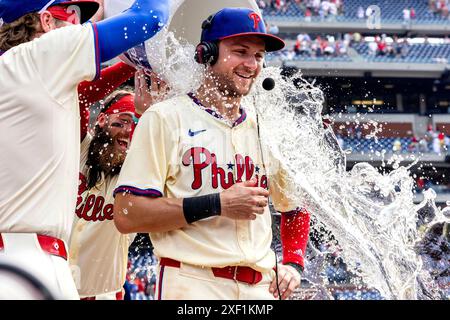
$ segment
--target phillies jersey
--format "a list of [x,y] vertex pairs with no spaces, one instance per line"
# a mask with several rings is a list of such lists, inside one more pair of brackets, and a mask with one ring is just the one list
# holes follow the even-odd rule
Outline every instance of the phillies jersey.
[[[240,116],[233,124],[227,123],[216,111],[204,107],[193,96],[183,95],[154,105],[143,114],[135,131],[132,144],[122,169],[115,193],[130,193],[137,196],[179,198],[200,196],[223,191],[236,183],[256,178],[258,187],[269,188],[266,168],[263,164],[255,118],[246,112],[246,107],[240,109]],[[157,256],[170,258],[190,264],[209,267],[223,267],[233,265],[248,266],[262,272],[270,271],[275,263],[275,257],[270,245],[272,240],[271,215],[267,205],[264,214],[257,216],[256,220],[235,220],[220,216],[215,216],[195,222],[185,227],[167,232],[151,232],[150,236]],[[277,210],[288,211],[296,208],[279,192],[281,186],[278,182],[269,190],[273,198]]]
[[126,278],[129,246],[134,235],[125,235],[120,233],[115,226],[113,219],[113,192],[119,175],[105,177],[102,171],[101,178],[93,188],[87,190],[87,178],[88,168],[86,164],[89,147],[93,137],[88,133],[81,144],[81,154],[79,188],[79,194],[77,199],[76,216],[70,243],[70,263],[78,276],[78,290],[81,298],[116,292],[121,290]]
[[96,38],[92,26],[89,24],[63,27],[52,31],[32,41],[20,45],[9,50],[0,57],[0,144],[2,148],[0,155],[0,233],[37,233],[57,237],[67,242],[70,235],[77,192],[80,150],[79,136],[80,126],[77,86],[81,81],[94,79],[98,71],[99,63],[95,47]]

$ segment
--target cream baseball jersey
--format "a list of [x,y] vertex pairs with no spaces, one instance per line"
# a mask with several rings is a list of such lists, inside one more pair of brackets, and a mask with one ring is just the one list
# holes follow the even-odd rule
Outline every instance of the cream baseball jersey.
[[0,57],[0,144],[2,148],[0,155],[0,232],[21,233],[38,233],[53,236],[68,241],[73,223],[78,179],[80,151],[79,134],[79,113],[77,87],[80,82],[94,79],[100,67],[95,46],[95,34],[91,25],[62,27],[43,35],[39,38],[11,49]]
[[[199,196],[222,191],[237,183],[256,177],[258,186],[268,189],[268,182],[259,144],[256,121],[242,107],[240,117],[232,124],[228,124],[215,112],[202,106],[191,94],[170,99],[153,106],[143,114],[135,131],[132,144],[121,172],[115,193],[128,192],[137,196],[180,198]],[[157,256],[170,258],[194,265],[221,267],[236,265],[248,266],[262,272],[271,270],[275,263],[274,253],[270,248],[272,237],[271,216],[267,206],[264,214],[258,216],[256,220],[234,220],[220,216],[212,217],[192,223],[186,227],[168,232],[149,233]],[[280,211],[292,210],[279,192],[280,188],[269,188],[276,205]]]
[[79,195],[77,199],[76,216],[70,244],[70,262],[78,278],[78,291],[81,298],[120,291],[122,288],[126,278],[129,245],[134,235],[125,235],[120,233],[115,226],[113,219],[113,192],[119,175],[105,177],[103,173],[100,181],[92,189],[87,189],[86,179],[88,170],[86,163],[90,144],[93,137],[88,133],[81,145],[81,154],[79,188]]

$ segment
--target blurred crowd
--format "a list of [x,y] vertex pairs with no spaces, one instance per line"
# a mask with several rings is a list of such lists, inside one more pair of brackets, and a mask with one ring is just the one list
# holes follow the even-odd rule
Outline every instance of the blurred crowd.
[[409,49],[409,43],[407,38],[403,38],[399,39],[396,35],[389,39],[390,41],[387,40],[386,34],[380,35],[375,36],[374,41],[367,42],[368,50],[369,55],[374,56],[380,56],[399,57],[404,58],[407,56]]
[[[303,14],[305,21],[311,21],[311,17],[319,17],[323,20],[331,20],[337,16],[344,15],[344,0],[258,0],[257,2],[259,7],[263,10],[265,14],[271,15],[286,14],[292,5],[296,7],[294,12],[300,10]],[[450,18],[449,10],[450,6],[450,0],[428,0],[428,11],[434,18]],[[352,16],[355,15],[357,19],[366,19],[376,13],[371,6],[367,6],[359,5],[355,12],[346,12]],[[419,18],[415,7],[411,5],[404,7],[401,13],[404,22],[409,22]]]
[[450,18],[449,11],[450,4],[450,0],[430,0],[428,1],[429,5],[429,9],[432,14],[436,17],[441,16],[445,18]]
[[431,152],[436,154],[440,154],[445,153],[449,150],[450,146],[450,138],[444,132],[436,131],[431,129],[422,137],[418,137],[414,135],[412,136],[410,144],[408,146],[408,152],[414,153],[416,152],[423,153],[427,153]]
[[[368,49],[367,53],[371,56],[386,56],[400,58],[405,58],[408,54],[410,46],[408,39],[395,36],[388,38],[385,34],[375,36],[372,41],[366,41],[359,32],[334,35],[312,35],[305,33],[300,33],[294,41],[287,40],[288,44],[286,48],[281,54],[285,60],[295,59],[296,56],[318,57],[327,56],[336,57],[349,55],[349,48],[357,49],[358,47],[366,44]],[[268,25],[269,31],[274,34],[278,34],[278,28],[273,25]]]
[[156,273],[157,259],[151,250],[130,250],[129,254],[128,269],[124,288],[126,292],[125,296],[125,300],[155,300],[156,282]]
[[328,56],[342,56],[347,55],[349,45],[352,40],[350,34],[346,34],[341,38],[330,35],[324,36],[323,37],[319,35],[312,39],[311,36],[305,33],[302,33],[298,35],[294,45],[293,46],[290,51],[296,55],[303,56],[315,57]]
[[[427,55],[427,51],[416,51],[414,54],[411,50],[414,43],[414,39],[406,38],[400,38],[396,35],[390,36],[384,34],[367,37],[363,37],[359,32],[354,33],[334,34],[322,35],[302,33],[298,34],[295,39],[286,39],[286,48],[273,56],[280,56],[283,60],[292,60],[301,57],[342,57],[351,56],[353,49],[353,54],[371,57],[382,57],[406,59],[412,55],[435,60],[439,60],[445,59],[446,50],[443,46],[439,57],[432,57]],[[278,26],[269,23],[268,29],[271,34],[279,34]],[[425,37],[421,40],[420,45],[430,45],[429,37]],[[440,43],[444,46],[450,44],[450,39],[447,35]]]
[[261,9],[270,14],[286,13],[291,5],[295,5],[303,12],[306,21],[310,20],[312,16],[317,16],[323,19],[328,18],[334,17],[338,15],[342,15],[344,11],[344,0],[259,0],[258,4]]

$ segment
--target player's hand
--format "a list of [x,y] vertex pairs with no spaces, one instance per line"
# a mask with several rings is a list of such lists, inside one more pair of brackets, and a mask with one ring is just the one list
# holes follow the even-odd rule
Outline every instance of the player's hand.
[[[144,71],[143,69],[139,69],[135,74],[135,96],[134,101],[135,105],[136,113],[142,114],[150,107],[155,104],[164,100],[169,90],[167,84],[157,76],[155,72],[149,71]],[[150,86],[147,84],[150,83]]]
[[256,187],[257,180],[254,178],[251,180],[235,184],[231,187],[220,194],[221,204],[221,215],[232,219],[241,220],[255,220],[258,214],[264,214],[264,209],[268,204],[268,198],[269,194],[268,190],[260,187]]
[[[299,273],[294,267],[287,265],[278,264],[278,280],[280,293],[283,300],[287,299],[294,291],[296,289],[300,286],[301,276]],[[273,294],[276,299],[278,299],[278,293],[276,281],[276,276],[270,286],[269,291]]]

